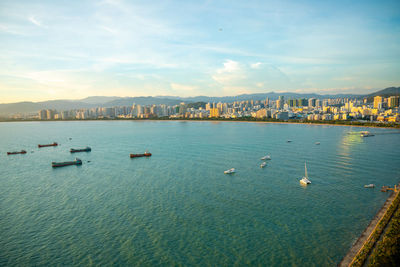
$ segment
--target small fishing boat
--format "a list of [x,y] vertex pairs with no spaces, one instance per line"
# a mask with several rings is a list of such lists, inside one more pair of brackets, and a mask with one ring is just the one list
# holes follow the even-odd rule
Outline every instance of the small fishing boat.
[[311,182],[308,178],[306,163],[305,164],[305,175],[300,181],[301,184],[306,185],[311,184]]
[[368,184],[363,186],[365,187],[363,188],[373,188],[376,186],[373,184]]
[[77,158],[76,157],[74,161],[58,162],[52,162],[52,167],[60,167],[72,165],[82,165],[82,160],[81,160]]
[[54,146],[58,146],[58,144],[59,143],[55,142],[51,144],[45,144],[43,145],[39,144],[38,146],[39,148],[46,147]]
[[231,168],[231,169],[224,171],[224,174],[231,174],[236,172],[235,168]]
[[287,140],[287,144],[288,143],[292,142],[292,140]]
[[153,155],[147,151],[145,153],[141,154],[130,154],[130,158],[143,157],[149,157]]
[[317,142],[314,144],[319,145],[320,145],[320,142]]
[[261,160],[271,160],[271,159],[270,155],[267,155],[263,157],[262,156]]
[[70,153],[83,152],[90,152],[91,150],[91,148],[90,147],[86,147],[86,148],[79,149],[75,149],[71,148],[70,151]]
[[262,162],[264,163],[261,163],[260,167],[263,168],[268,164],[266,162]]
[[21,150],[21,151],[7,152],[7,155],[21,154],[25,154],[28,153],[24,150]]

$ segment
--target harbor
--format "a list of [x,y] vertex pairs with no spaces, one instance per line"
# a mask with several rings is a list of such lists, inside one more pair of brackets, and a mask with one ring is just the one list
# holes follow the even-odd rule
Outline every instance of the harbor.
[[[340,262],[350,246],[380,209],[392,191],[380,192],[382,185],[393,186],[397,179],[400,160],[391,148],[400,140],[399,134],[378,135],[394,131],[382,129],[374,131],[375,137],[363,138],[358,134],[347,134],[359,129],[342,127],[224,122],[103,122],[52,122],[23,125],[32,135],[26,136],[20,129],[22,123],[0,124],[0,146],[4,152],[26,150],[28,154],[11,156],[1,153],[0,193],[4,200],[2,218],[5,229],[0,242],[12,265],[46,265],[50,263],[75,262],[80,265],[88,265],[90,257],[94,265],[116,264],[127,267],[141,261],[155,266],[161,260],[170,265],[269,265],[333,266]],[[51,162],[72,162],[75,154],[82,160],[82,166],[70,165],[52,169]],[[52,148],[37,148],[37,144],[47,144],[44,133],[54,139],[60,145]],[[110,253],[125,256],[110,258],[97,243],[110,247]],[[130,158],[130,153],[144,154],[147,148],[152,157]],[[89,146],[92,152],[70,153],[70,149],[82,149]],[[299,180],[306,176],[313,183],[302,187]],[[31,258],[29,253],[40,253],[43,258]],[[97,135],[81,135],[88,129]],[[79,233],[69,231],[80,224]],[[41,245],[36,248],[28,247],[29,242]],[[224,174],[230,168],[235,168],[236,173]],[[32,231],[39,234],[26,236],[25,231]],[[272,160],[260,159],[268,155]],[[374,188],[363,187],[374,183]],[[52,236],[52,242],[48,242],[47,236]],[[259,168],[263,162],[267,163],[264,168]],[[210,242],[214,246],[210,253]]]

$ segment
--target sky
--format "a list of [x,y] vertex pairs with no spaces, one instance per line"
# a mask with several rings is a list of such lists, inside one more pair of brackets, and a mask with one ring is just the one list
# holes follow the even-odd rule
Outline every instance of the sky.
[[23,101],[41,101],[55,99],[80,99],[90,96],[224,96],[248,93],[287,92],[330,94],[335,93],[348,93],[363,94],[393,86],[400,86],[400,1],[342,1],[269,1],[265,0],[227,1],[146,1],[102,0],[60,1],[0,0],[0,104]]

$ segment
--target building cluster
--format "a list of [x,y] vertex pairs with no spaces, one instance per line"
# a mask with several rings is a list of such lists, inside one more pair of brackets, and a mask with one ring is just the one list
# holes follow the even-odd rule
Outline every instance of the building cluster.
[[386,98],[377,95],[370,104],[367,99],[349,99],[345,98],[325,99],[306,98],[294,99],[285,99],[283,95],[276,100],[257,100],[237,101],[229,103],[208,103],[204,105],[193,105],[182,103],[179,105],[170,106],[164,105],[143,105],[133,104],[132,106],[112,107],[101,107],[86,109],[79,109],[63,111],[50,110],[50,109],[39,111],[38,119],[43,120],[89,119],[136,118],[238,118],[252,117],[261,119],[268,118],[280,120],[288,120],[292,119],[303,120],[362,120],[386,122],[400,122],[399,101],[399,96],[393,96]]

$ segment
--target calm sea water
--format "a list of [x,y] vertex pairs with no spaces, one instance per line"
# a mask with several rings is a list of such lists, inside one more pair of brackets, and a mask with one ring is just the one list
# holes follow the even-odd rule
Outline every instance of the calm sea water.
[[[93,121],[89,122],[46,122],[0,123],[0,265],[166,265],[199,266],[264,265],[333,266],[337,264],[385,201],[389,194],[380,192],[379,186],[392,185],[400,180],[400,130],[370,129],[375,137],[361,138],[356,132],[365,128],[329,126],[224,122]],[[72,160],[76,155],[83,160],[83,165],[52,169],[50,162]],[[305,160],[312,184],[305,188],[298,184],[304,173]],[[154,155],[150,158],[129,159],[129,153],[142,153],[147,149]],[[92,153],[70,154],[68,149],[92,146]],[[268,153],[273,158],[264,169],[260,168],[260,158]],[[61,146],[38,149],[36,144],[58,142]],[[6,151],[28,150],[26,155],[7,156]],[[235,167],[237,174],[225,175],[223,171]],[[363,184],[375,183],[379,188],[364,189]]]

